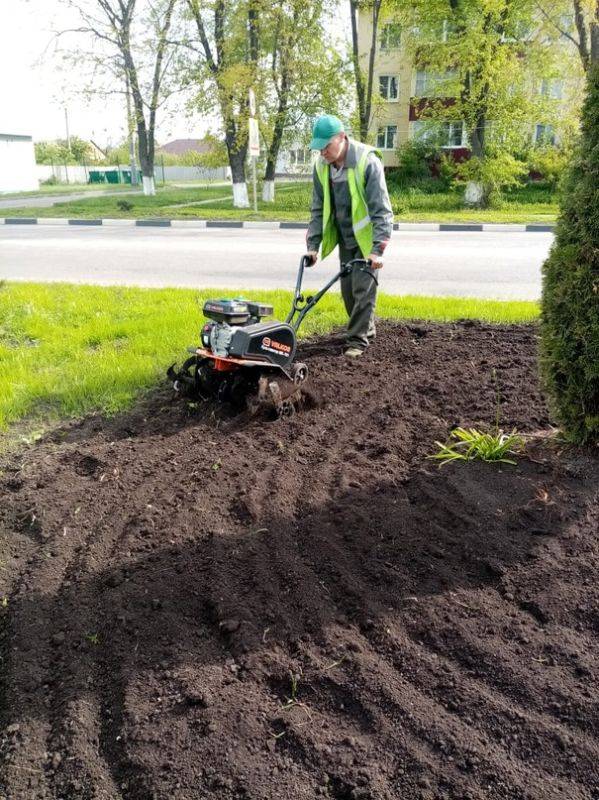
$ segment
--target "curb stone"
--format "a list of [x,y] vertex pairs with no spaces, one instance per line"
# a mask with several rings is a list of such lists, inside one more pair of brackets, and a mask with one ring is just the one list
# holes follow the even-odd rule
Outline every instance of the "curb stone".
[[[167,227],[204,229],[209,228],[260,229],[299,229],[306,230],[308,226],[307,222],[284,221],[251,221],[202,219],[174,220],[164,218],[134,219],[76,219],[15,217],[17,218],[0,218],[0,224],[11,225],[93,226],[120,227]],[[540,223],[519,224],[507,223],[426,223],[394,223],[393,227],[394,231],[474,232],[553,232],[555,225]]]

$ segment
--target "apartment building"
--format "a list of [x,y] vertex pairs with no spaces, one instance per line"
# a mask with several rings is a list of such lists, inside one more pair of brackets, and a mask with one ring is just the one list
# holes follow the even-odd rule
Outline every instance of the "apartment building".
[[[450,98],[456,89],[456,74],[451,70],[442,75],[418,67],[412,61],[411,56],[402,39],[401,25],[396,22],[383,20],[380,24],[374,64],[373,89],[373,140],[382,152],[385,166],[397,166],[396,149],[409,139],[425,136],[431,125],[421,118],[421,112],[431,98]],[[448,121],[440,124],[438,130],[443,149],[459,161],[469,154],[467,133],[464,124],[459,121]],[[559,78],[542,81],[531,89],[545,97],[562,102],[567,102],[567,82]],[[369,54],[368,49],[372,40],[372,22],[369,14],[359,14],[359,41],[364,48],[361,54],[362,64],[366,70]],[[533,121],[531,125],[531,137],[534,142],[556,143],[556,135],[552,125]],[[438,42],[444,42],[450,30],[445,22],[438,34]]]

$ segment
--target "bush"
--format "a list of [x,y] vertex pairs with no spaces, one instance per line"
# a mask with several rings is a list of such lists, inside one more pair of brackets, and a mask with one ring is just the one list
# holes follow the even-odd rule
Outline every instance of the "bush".
[[434,143],[415,140],[411,140],[404,143],[396,150],[399,166],[386,170],[387,182],[390,190],[402,191],[408,188],[415,189],[424,194],[432,194],[448,190],[452,185],[455,172],[455,163]]
[[56,185],[60,182],[59,181],[56,175],[52,174],[52,175],[48,177],[48,178],[41,181],[40,182],[41,185],[49,186]]
[[599,64],[595,64],[588,73],[587,93],[582,114],[582,131],[579,146],[564,184],[555,241],[543,268],[543,285],[541,317],[541,371],[551,405],[567,437],[577,443],[599,443]]
[[563,149],[549,145],[542,145],[531,149],[527,155],[527,164],[530,173],[540,175],[545,182],[552,187],[556,187],[561,180],[565,173],[572,154]]
[[524,179],[528,173],[528,168],[522,161],[516,158],[510,153],[499,150],[491,150],[484,159],[473,157],[456,165],[456,178],[465,184],[471,182],[481,185],[483,192],[482,205],[489,206],[498,204],[501,200],[501,194],[502,190],[522,185]]
[[409,183],[413,181],[425,178],[429,178],[432,176],[431,163],[435,156],[435,153],[427,143],[415,140],[409,140],[401,145],[397,150],[398,168],[400,179],[405,183]]
[[444,152],[442,152],[435,164],[435,169],[437,174],[438,184],[441,190],[449,190],[454,184],[457,172],[458,164],[449,156]]

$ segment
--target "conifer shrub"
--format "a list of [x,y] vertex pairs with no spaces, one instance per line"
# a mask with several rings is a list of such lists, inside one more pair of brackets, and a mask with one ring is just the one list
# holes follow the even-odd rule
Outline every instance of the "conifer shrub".
[[589,71],[586,97],[582,113],[581,137],[563,188],[554,244],[543,267],[543,285],[541,319],[541,344],[540,363],[542,377],[552,409],[566,436],[575,443],[599,443],[599,64],[594,64]]

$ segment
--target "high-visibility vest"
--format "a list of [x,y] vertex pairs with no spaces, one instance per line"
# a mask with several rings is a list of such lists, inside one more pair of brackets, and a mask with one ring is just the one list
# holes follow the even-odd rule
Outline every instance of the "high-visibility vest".
[[[382,154],[374,148],[360,143],[356,143],[357,155],[357,163],[356,168],[347,168],[347,175],[350,194],[353,234],[365,259],[372,253],[373,239],[373,225],[370,218],[365,193],[365,172],[369,153],[374,152],[382,161]],[[338,231],[332,213],[329,176],[330,172],[329,165],[321,156],[316,163],[316,174],[322,186],[323,196],[321,258],[325,258],[335,247],[338,243]]]

